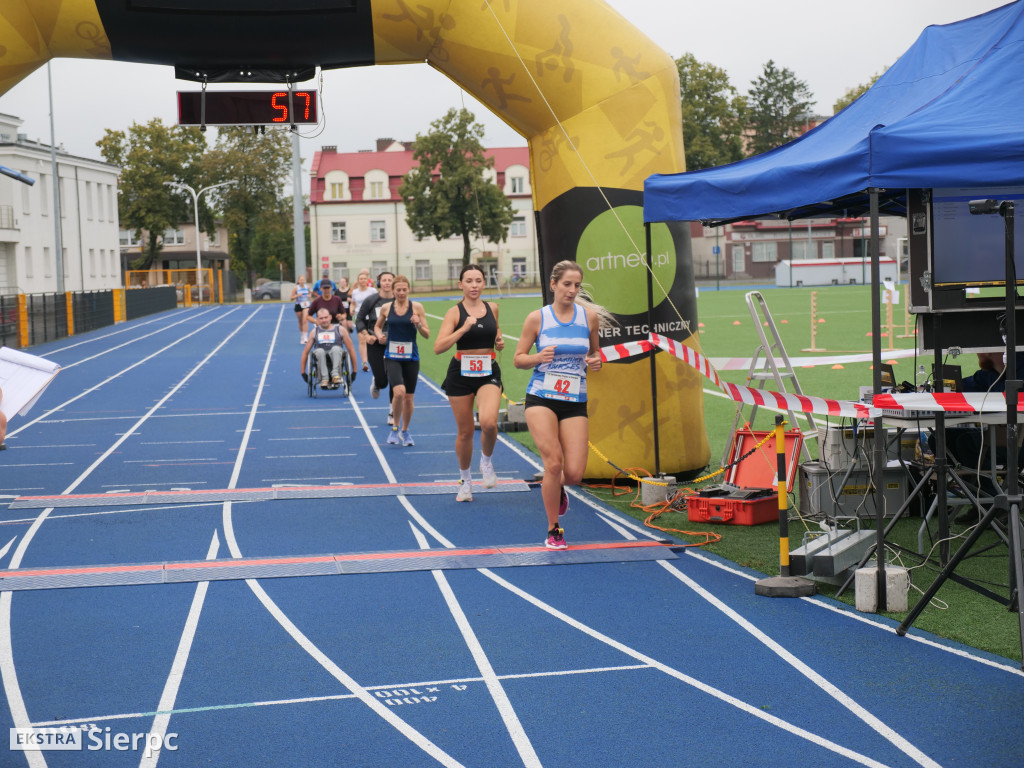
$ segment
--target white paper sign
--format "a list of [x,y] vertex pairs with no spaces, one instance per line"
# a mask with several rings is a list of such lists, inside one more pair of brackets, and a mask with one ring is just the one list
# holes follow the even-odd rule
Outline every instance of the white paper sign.
[[16,414],[26,415],[50,382],[60,370],[60,364],[7,347],[0,347],[0,388],[2,392],[0,403],[0,410],[10,419]]

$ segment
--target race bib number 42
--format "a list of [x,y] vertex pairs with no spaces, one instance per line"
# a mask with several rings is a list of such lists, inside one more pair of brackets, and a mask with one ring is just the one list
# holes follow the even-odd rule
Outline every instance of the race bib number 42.
[[575,402],[580,401],[582,377],[575,374],[546,372],[544,376],[542,396],[547,398]]
[[388,357],[392,359],[411,359],[413,347],[411,342],[399,341],[390,341],[388,344]]
[[460,360],[460,369],[461,375],[468,377],[483,377],[491,375],[492,370],[491,363],[491,357],[488,355],[461,355]]

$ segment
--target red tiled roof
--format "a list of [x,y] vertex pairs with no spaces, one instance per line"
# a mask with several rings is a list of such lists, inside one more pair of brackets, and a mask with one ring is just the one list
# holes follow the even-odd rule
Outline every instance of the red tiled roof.
[[[349,176],[350,186],[362,188],[361,181],[368,171],[377,170],[385,171],[391,178],[400,178],[416,165],[411,151],[380,152],[362,152],[344,153],[318,150],[314,155],[311,168],[311,203],[323,202],[324,180],[327,173],[333,170],[343,171]],[[495,160],[494,170],[500,174],[512,165],[520,165],[529,168],[529,149],[525,147],[486,148],[485,154]],[[392,184],[393,196],[397,194],[397,184]],[[357,180],[361,180],[359,184],[353,184]]]

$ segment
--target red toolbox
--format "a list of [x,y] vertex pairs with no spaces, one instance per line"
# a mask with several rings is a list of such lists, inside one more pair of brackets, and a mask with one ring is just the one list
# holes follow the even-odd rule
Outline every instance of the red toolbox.
[[777,492],[769,488],[731,488],[713,487],[701,491],[687,498],[687,511],[689,522],[707,522],[749,526],[778,520],[779,509]]

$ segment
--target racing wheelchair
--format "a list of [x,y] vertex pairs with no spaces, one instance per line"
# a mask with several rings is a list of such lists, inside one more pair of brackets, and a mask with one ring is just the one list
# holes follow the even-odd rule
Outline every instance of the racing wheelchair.
[[[340,389],[343,396],[348,397],[351,391],[352,375],[352,369],[348,351],[343,346],[341,363],[339,369],[341,380],[340,384],[329,384],[324,390],[336,390]],[[313,398],[317,398],[321,379],[316,358],[312,349],[308,355],[306,371],[307,396]],[[326,376],[322,378],[330,378]]]

